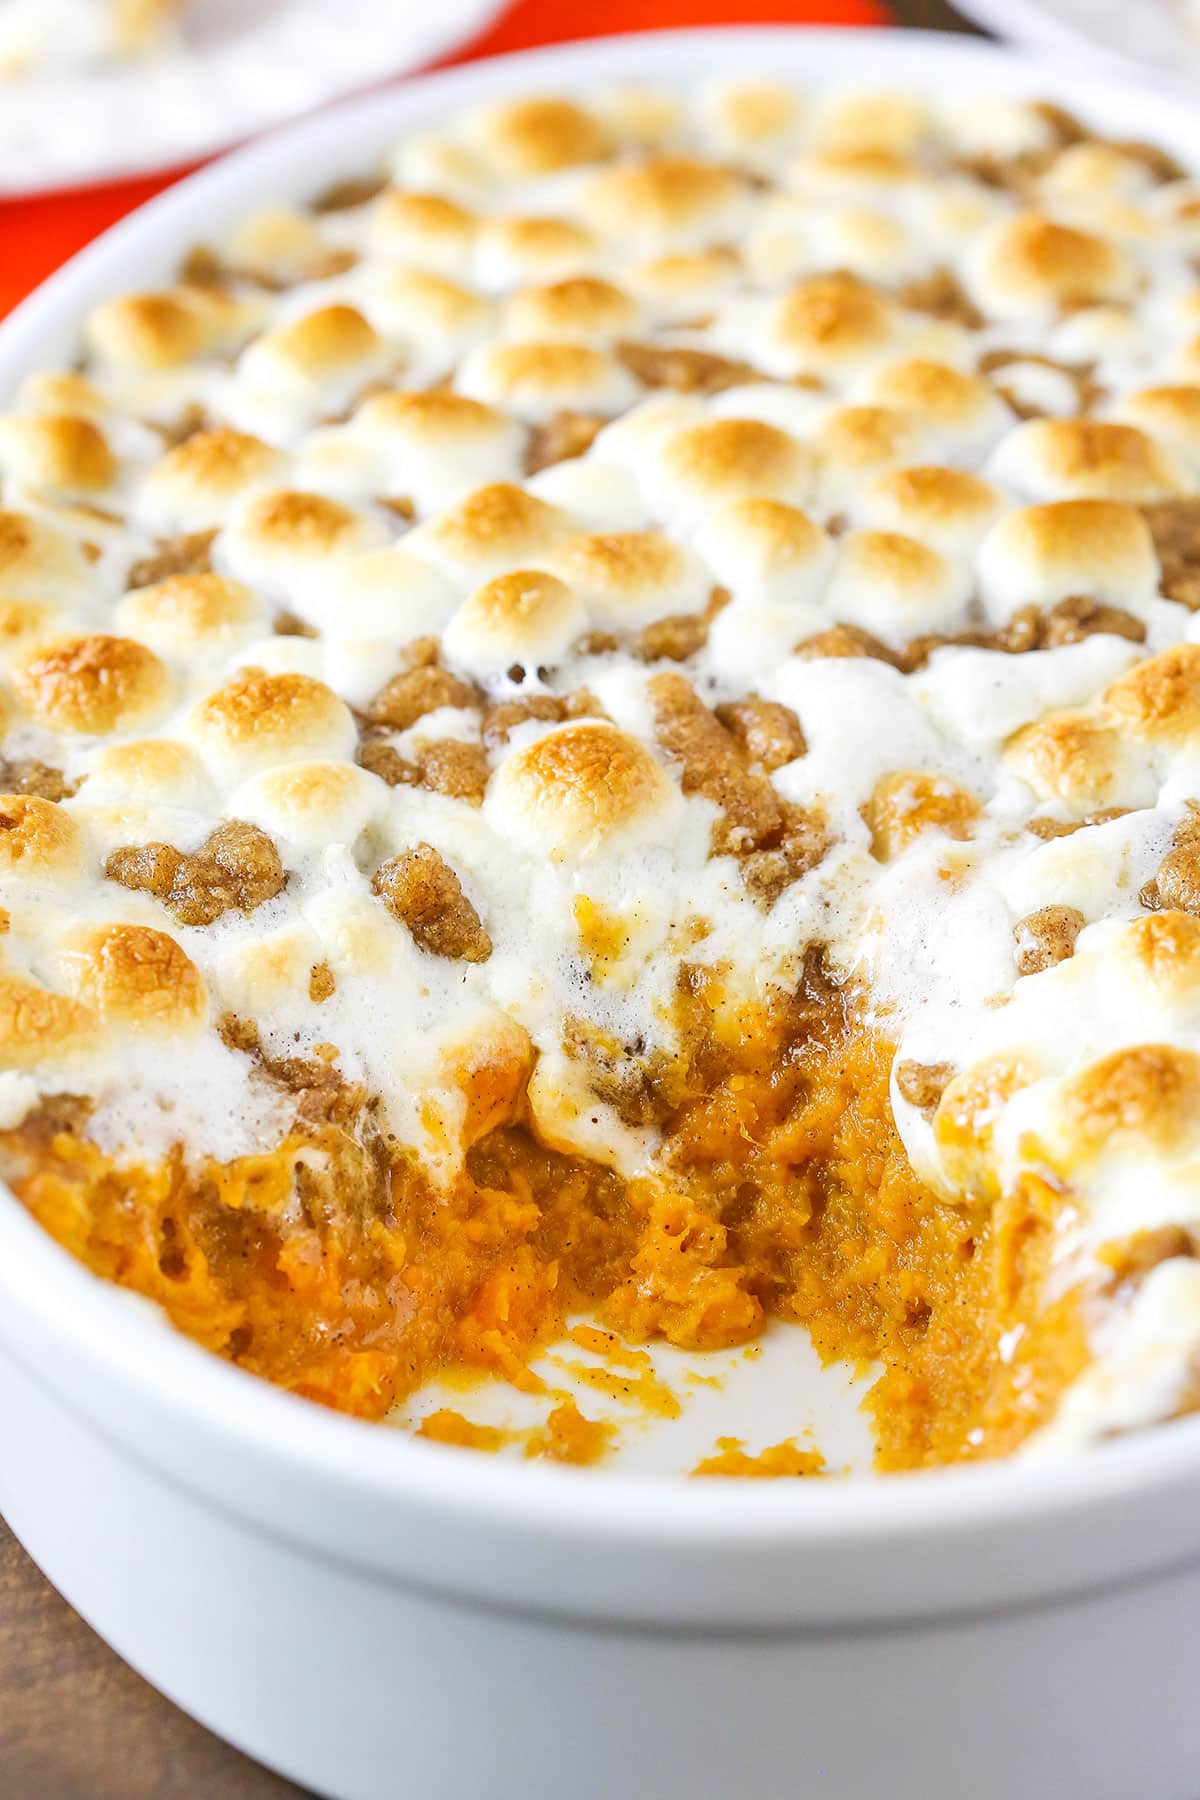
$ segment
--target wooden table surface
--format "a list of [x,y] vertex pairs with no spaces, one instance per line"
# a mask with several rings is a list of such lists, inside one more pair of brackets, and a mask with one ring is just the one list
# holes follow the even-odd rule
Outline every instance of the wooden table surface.
[[[37,1571],[0,1518],[0,1800],[287,1800],[302,1800],[302,1790],[231,1750],[161,1696],[113,1654]],[[893,0],[892,11],[903,24],[932,28],[969,29],[943,0]]]

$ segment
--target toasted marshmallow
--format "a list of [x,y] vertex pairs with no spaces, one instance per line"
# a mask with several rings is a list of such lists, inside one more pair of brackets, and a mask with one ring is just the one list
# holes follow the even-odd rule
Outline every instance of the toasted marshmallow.
[[1200,1149],[1200,1054],[1171,1044],[1147,1044],[1118,1049],[1071,1074],[1057,1095],[1053,1118],[1063,1162],[1069,1170],[1084,1168],[1106,1155],[1110,1159],[1124,1151],[1139,1154],[1175,1155]]
[[100,362],[121,370],[151,372],[174,368],[197,359],[229,353],[245,341],[261,318],[258,309],[207,288],[181,287],[160,292],[125,295],[101,304],[90,313],[85,323],[85,340],[90,351]]
[[110,401],[97,386],[76,370],[35,370],[24,378],[17,391],[17,410],[33,414],[64,413],[102,421],[110,409]]
[[249,432],[262,431],[285,440],[316,419],[345,405],[368,381],[382,373],[389,360],[388,348],[359,309],[346,303],[331,303],[261,333],[243,352],[222,403],[229,421]]
[[1017,733],[1006,748],[1005,762],[1042,800],[1061,803],[1078,815],[1109,807],[1153,804],[1156,789],[1144,758],[1115,730],[1083,712],[1049,713]]
[[594,276],[581,276],[571,279],[525,287],[512,296],[505,309],[505,325],[514,338],[532,341],[558,339],[600,343],[636,332],[641,318],[639,306],[619,286]]
[[468,206],[482,203],[493,185],[489,169],[476,151],[461,140],[442,132],[427,132],[410,135],[398,146],[389,167],[400,186],[420,192],[443,194]]
[[56,412],[39,414],[13,414],[0,418],[0,476],[28,491],[67,495],[95,496],[112,487],[119,468],[104,432],[93,420],[81,415]]
[[1085,596],[1137,613],[1155,598],[1160,570],[1148,527],[1135,507],[1116,501],[1089,499],[1060,501],[1013,511],[996,524],[981,546],[979,560],[980,592],[988,618],[999,625],[1023,605],[1050,607],[1069,596]]
[[678,155],[650,155],[608,165],[588,179],[579,195],[583,219],[599,234],[631,248],[648,250],[699,249],[736,239],[745,209],[746,192],[743,183],[728,169],[690,157]]
[[779,154],[794,140],[804,117],[802,104],[793,88],[769,81],[738,78],[718,78],[705,85],[698,96],[698,109],[719,154],[748,153],[752,156],[764,153]]
[[88,805],[138,805],[146,807],[171,806],[199,811],[215,805],[214,789],[200,757],[191,746],[172,738],[152,738],[111,745],[101,750],[89,768],[83,796]]
[[78,824],[63,806],[33,795],[9,794],[0,796],[0,875],[35,884],[54,883],[71,879],[81,872],[83,861],[83,840]]
[[587,613],[580,596],[555,576],[536,570],[517,570],[491,579],[462,603],[446,627],[443,640],[445,656],[451,665],[481,678],[500,673],[515,665],[529,670],[558,663],[586,625]]
[[217,654],[228,651],[263,628],[264,605],[254,591],[243,584],[209,573],[178,575],[127,594],[116,608],[115,621],[126,631],[165,657],[186,658],[194,653]]
[[306,588],[298,603],[304,618],[333,638],[374,640],[394,645],[443,630],[458,603],[455,588],[436,567],[408,552],[406,545],[389,545],[352,552],[336,559],[319,584]]
[[768,320],[761,359],[770,372],[784,377],[803,374],[844,380],[881,355],[895,334],[895,313],[885,298],[855,277],[836,275],[814,275],[777,301]]
[[1135,290],[1137,278],[1136,268],[1126,254],[1105,238],[1035,213],[1023,213],[998,222],[983,233],[968,259],[966,274],[971,295],[988,313],[1000,318],[1034,317],[1059,310],[1063,306],[1125,300]]
[[1070,145],[1061,150],[1041,178],[1040,186],[1043,194],[1057,201],[1086,200],[1096,197],[1135,200],[1147,193],[1152,185],[1152,176],[1144,160],[1123,151],[1119,145],[1100,141],[1086,141]]
[[813,139],[822,149],[853,153],[872,152],[906,157],[918,148],[930,129],[931,121],[926,104],[914,94],[895,89],[875,90],[849,88],[832,90],[823,97],[814,110]]
[[1047,340],[1047,348],[1051,356],[1064,362],[1078,365],[1106,360],[1137,361],[1145,357],[1150,347],[1150,341],[1145,324],[1128,305],[1108,304],[1084,307],[1070,313],[1055,325]]
[[0,593],[9,599],[54,600],[69,605],[86,594],[88,583],[88,564],[78,544],[70,537],[39,516],[4,508],[0,513]]
[[1112,963],[1133,996],[1151,993],[1156,1004],[1181,1025],[1191,1024],[1200,1005],[1200,918],[1178,910],[1164,910],[1112,925]]
[[261,1017],[273,1008],[310,1000],[314,968],[326,961],[325,950],[316,932],[304,921],[290,921],[277,929],[258,932],[251,939],[230,939],[219,948],[214,976],[215,993],[223,1007],[238,1016]]
[[1194,178],[1185,174],[1164,181],[1150,198],[1149,205],[1161,216],[1167,219],[1179,229],[1190,234],[1200,220],[1200,188]]
[[710,417],[726,419],[751,419],[778,428],[803,441],[815,437],[832,412],[828,400],[806,386],[754,381],[722,389],[713,396],[707,408]]
[[908,536],[866,529],[850,533],[839,542],[833,570],[824,597],[824,609],[838,622],[856,625],[892,644],[902,643],[919,634],[941,630],[959,622],[970,591],[965,573],[924,543]]
[[922,175],[918,164],[909,157],[891,151],[866,148],[831,149],[806,151],[792,162],[789,171],[791,185],[796,191],[840,204],[862,204],[885,207],[901,205],[919,185]]
[[638,741],[605,721],[579,721],[551,730],[526,747],[509,754],[492,777],[484,810],[498,837],[535,856],[548,856],[553,861],[584,861],[602,853],[619,854],[649,842],[661,842],[683,807],[679,792],[659,764]]
[[444,376],[462,356],[487,336],[495,321],[492,303],[468,287],[426,270],[385,268],[364,277],[363,298],[377,327],[398,344],[411,366],[410,378],[417,387]]
[[392,187],[386,190],[371,207],[368,241],[372,249],[414,267],[455,279],[467,278],[479,226],[478,215],[444,195],[432,192],[413,192]]
[[823,502],[831,510],[848,505],[870,481],[889,470],[919,461],[927,444],[918,421],[911,415],[890,406],[845,406],[830,412],[822,422],[815,438],[820,460],[820,485]]
[[930,264],[930,253],[919,237],[884,210],[863,206],[844,206],[817,213],[812,221],[809,239],[811,266],[820,269],[838,268],[876,283],[897,284],[915,276]]
[[63,638],[41,649],[15,667],[12,678],[17,694],[36,721],[52,730],[91,735],[128,730],[162,711],[170,698],[171,684],[167,670],[151,650],[132,638],[95,634]]
[[356,308],[342,303],[331,303],[299,316],[259,336],[241,358],[241,371],[264,386],[306,384],[321,385],[343,379],[350,373],[358,373],[375,360],[380,352],[379,340],[366,319]]
[[[393,516],[406,515],[412,499],[394,491],[387,480],[384,467],[346,423],[336,423],[309,430],[296,445],[286,470],[288,486],[353,506],[378,496]],[[275,489],[282,484],[277,477],[266,485]],[[403,501],[404,505],[396,512],[396,501]]]
[[[6,667],[23,660],[34,650],[46,645],[62,635],[63,619],[62,609],[48,603],[29,600],[0,598],[0,665]],[[4,710],[0,706],[0,718],[4,717]]]
[[503,178],[513,179],[546,175],[567,168],[600,160],[612,149],[612,135],[597,115],[564,97],[544,96],[495,103],[480,109],[463,120],[464,136],[476,154]]
[[368,893],[341,888],[320,892],[306,908],[307,919],[323,948],[325,959],[338,979],[362,975],[395,980],[398,972],[396,957],[396,926],[386,910],[377,905]]
[[138,496],[139,515],[151,529],[161,533],[194,532],[221,526],[239,502],[279,482],[287,466],[284,454],[254,436],[224,427],[200,432],[168,451],[147,473]]
[[1164,446],[1166,450],[1186,466],[1194,484],[1200,477],[1200,383],[1145,387],[1127,396],[1114,409],[1115,416],[1136,426]]
[[951,100],[942,110],[942,124],[964,155],[1006,158],[1048,151],[1054,146],[1055,136],[1051,123],[1032,101],[1007,96],[973,92],[969,97]]
[[1060,499],[1095,498],[1141,503],[1168,498],[1191,486],[1180,464],[1158,442],[1132,425],[1092,419],[1030,419],[1014,428],[1000,441],[989,466],[995,479],[1035,501]]
[[630,469],[639,476],[650,466],[668,439],[690,426],[704,423],[710,414],[697,396],[666,392],[653,394],[633,407],[624,415],[604,427],[593,442],[590,457],[601,462]]
[[858,397],[869,404],[900,409],[937,439],[941,450],[971,459],[984,455],[1012,422],[1012,413],[987,382],[943,363],[915,357],[885,363],[865,377]]
[[572,220],[551,215],[500,215],[489,218],[480,230],[474,267],[477,281],[484,290],[492,293],[532,282],[550,282],[584,275],[596,269],[602,259],[599,241],[586,227]]
[[120,923],[81,927],[69,935],[57,957],[61,980],[68,993],[109,1025],[132,1030],[141,1035],[194,1035],[207,1020],[209,1002],[200,972],[175,939],[166,932],[141,924]]
[[582,535],[566,539],[552,554],[547,563],[581,596],[593,626],[606,631],[635,630],[664,617],[700,610],[707,602],[710,586],[701,560],[692,553],[657,531],[631,531]]
[[1135,665],[1103,694],[1102,713],[1132,738],[1169,748],[1195,748],[1200,742],[1200,645],[1179,643]]
[[1079,414],[1081,407],[1080,387],[1077,375],[1069,369],[1040,360],[1031,355],[1007,362],[992,377],[998,390],[1018,413],[1027,417],[1047,417],[1071,419]]
[[236,225],[219,246],[223,261],[255,276],[286,285],[318,277],[329,254],[329,247],[315,218],[310,214],[291,208],[273,207],[253,214]]
[[804,194],[782,194],[762,209],[746,239],[745,254],[749,267],[763,282],[780,282],[813,272],[834,268],[861,279],[896,284],[915,274],[928,263],[929,254],[919,238],[883,209],[847,205],[816,209]]
[[665,321],[686,321],[706,315],[715,308],[737,283],[740,265],[736,253],[727,246],[702,251],[666,253],[629,266],[623,274],[629,289],[655,317]]
[[306,675],[295,673],[269,673],[258,667],[246,667],[198,704],[186,724],[186,733],[221,782],[233,782],[276,764],[323,759],[349,759],[356,737],[352,714],[327,685]]
[[1187,384],[1200,383],[1200,334],[1190,338],[1170,354],[1165,372],[1172,380]]
[[735,599],[718,612],[709,629],[706,662],[722,682],[741,683],[756,689],[769,680],[800,644],[817,637],[830,623],[817,601]]
[[335,558],[382,542],[386,534],[381,521],[319,495],[296,490],[267,491],[239,509],[220,539],[218,555],[224,571],[266,594],[291,595],[321,579],[324,568]]
[[465,358],[456,376],[456,388],[468,397],[502,408],[532,423],[543,422],[563,410],[611,416],[632,404],[640,391],[633,377],[614,357],[596,347],[574,342],[550,340],[488,344]]
[[633,472],[618,463],[611,463],[592,456],[566,458],[541,470],[527,482],[528,491],[569,513],[581,525],[595,532],[616,532],[641,529],[650,522],[650,515]]
[[953,267],[957,267],[965,251],[983,229],[1008,209],[999,193],[981,186],[967,178],[941,172],[909,184],[905,195],[904,216],[910,226],[912,242],[923,250],[930,270],[943,259]]
[[0,970],[0,1065],[9,1070],[44,1070],[49,1081],[61,1077],[64,1064],[69,1067],[101,1047],[101,1023],[90,1009],[70,997],[51,991],[15,971]]
[[604,92],[595,103],[595,109],[606,121],[620,142],[645,149],[661,147],[679,137],[687,127],[684,107],[677,95],[635,84],[623,84]]
[[718,512],[699,532],[695,544],[716,578],[737,599],[804,604],[819,600],[833,564],[834,546],[830,537],[801,510],[773,499],[752,498],[737,501]]
[[406,539],[406,549],[438,565],[451,578],[475,585],[514,568],[535,567],[571,533],[568,515],[513,484],[496,483],[475,490],[457,504],[415,529]]
[[916,465],[881,475],[866,488],[855,510],[863,523],[887,532],[898,532],[923,541],[945,556],[953,557],[970,554],[1003,511],[1004,501],[998,490],[977,476],[966,471],[934,465]]
[[525,437],[517,423],[500,411],[460,394],[439,390],[388,392],[372,396],[358,409],[347,431],[372,455],[381,492],[409,496],[422,513],[448,505],[487,482],[511,480],[520,473]]
[[387,786],[376,776],[348,762],[294,761],[265,769],[239,786],[228,800],[228,815],[259,826],[277,841],[302,855],[316,855],[332,844],[353,845],[365,829],[382,816],[388,805]]
[[667,439],[646,478],[651,500],[670,520],[681,523],[701,520],[713,507],[756,496],[771,497],[802,506],[812,498],[817,466],[812,451],[780,428],[754,419],[718,418],[688,428]]

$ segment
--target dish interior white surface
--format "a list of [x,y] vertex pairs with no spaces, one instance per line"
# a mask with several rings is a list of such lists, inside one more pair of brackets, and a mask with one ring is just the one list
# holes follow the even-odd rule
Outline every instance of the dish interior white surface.
[[[836,1364],[822,1366],[803,1329],[776,1322],[752,1345],[695,1354],[657,1341],[646,1350],[654,1378],[679,1407],[677,1416],[647,1407],[636,1372],[627,1395],[620,1390],[621,1369],[571,1343],[551,1346],[529,1365],[552,1393],[569,1392],[586,1416],[611,1426],[614,1452],[596,1471],[658,1477],[687,1473],[714,1455],[718,1439],[735,1438],[751,1456],[780,1443],[793,1443],[800,1451],[819,1450],[829,1475],[869,1475],[874,1442],[861,1402],[879,1371]],[[468,1416],[472,1422],[515,1434],[499,1449],[501,1456],[522,1457],[523,1434],[543,1423],[547,1402],[496,1380],[470,1386],[434,1378],[394,1412],[397,1425],[411,1427],[444,1407]],[[599,1390],[588,1374],[602,1377]]]
[[0,197],[98,183],[149,173],[200,158],[388,76],[417,68],[478,30],[495,9],[493,0],[444,0],[437,6],[421,6],[417,0],[194,0],[185,13],[178,48],[133,62],[77,66],[0,83]]

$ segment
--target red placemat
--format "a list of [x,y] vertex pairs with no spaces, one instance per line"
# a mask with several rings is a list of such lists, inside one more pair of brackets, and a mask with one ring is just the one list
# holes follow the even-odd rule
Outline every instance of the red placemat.
[[[850,25],[889,24],[891,15],[878,0],[757,0],[739,7],[736,0],[516,0],[479,36],[438,67],[568,39],[683,26],[796,23]],[[68,257],[111,224],[189,171],[185,168],[148,178],[80,191],[0,202],[0,317]]]

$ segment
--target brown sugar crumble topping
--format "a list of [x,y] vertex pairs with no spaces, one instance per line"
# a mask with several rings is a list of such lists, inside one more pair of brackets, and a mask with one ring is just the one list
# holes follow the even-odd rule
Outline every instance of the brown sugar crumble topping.
[[458,877],[434,848],[422,843],[382,864],[373,877],[372,888],[396,920],[407,926],[419,946],[435,955],[475,963],[486,962],[494,948],[474,906],[464,894]]
[[1086,922],[1084,915],[1076,908],[1060,904],[1053,904],[1042,908],[1019,921],[1014,929],[1018,973],[1024,975],[1035,974],[1058,964],[1073,954],[1077,937]]
[[165,843],[149,843],[117,849],[105,860],[104,871],[108,878],[125,887],[149,893],[162,902],[182,925],[200,926],[212,924],[232,907],[247,914],[280,893],[288,879],[277,849],[269,837],[256,826],[232,819],[214,830],[195,853],[184,853]]

